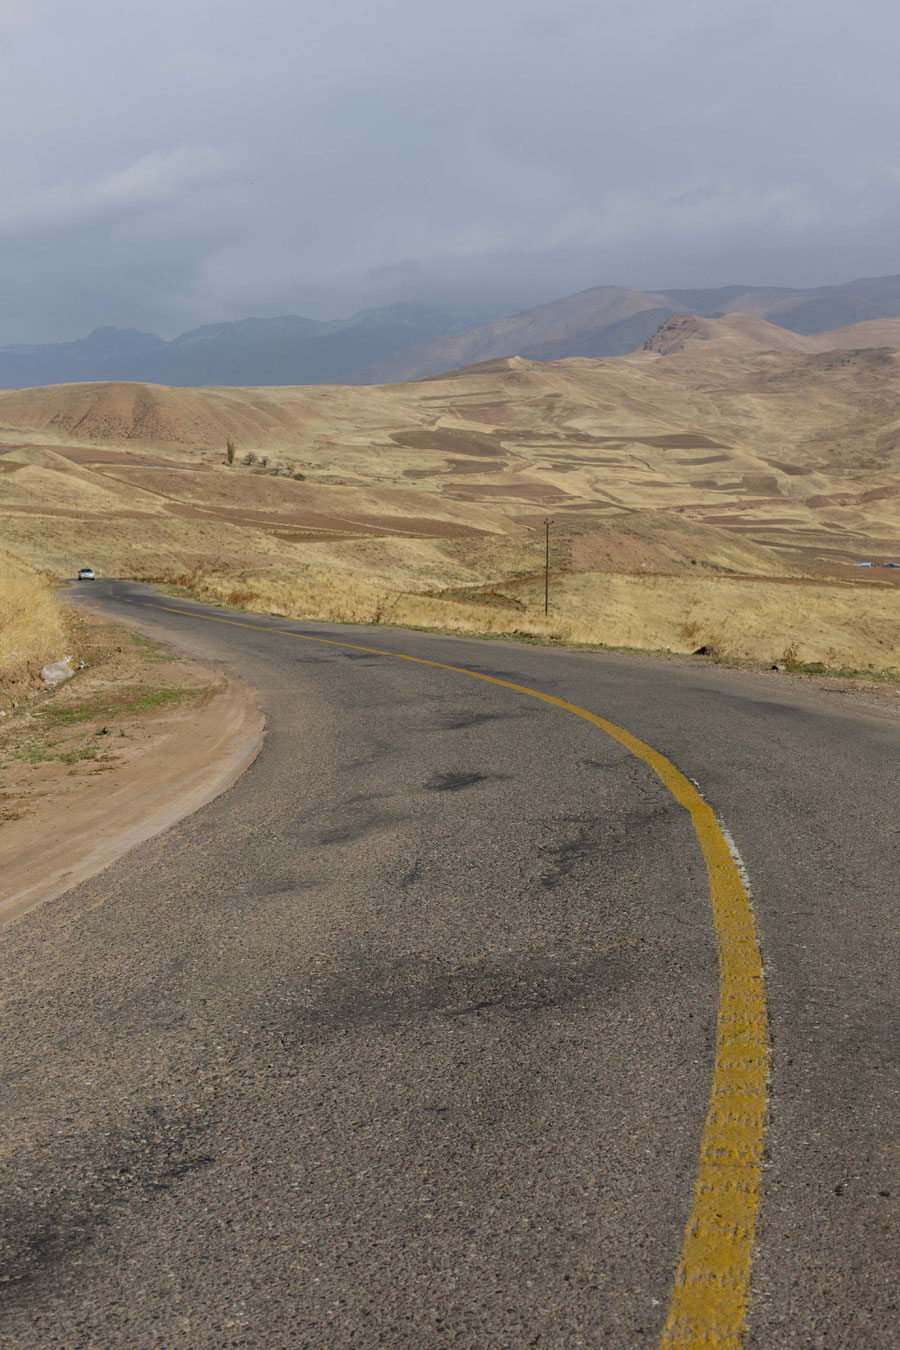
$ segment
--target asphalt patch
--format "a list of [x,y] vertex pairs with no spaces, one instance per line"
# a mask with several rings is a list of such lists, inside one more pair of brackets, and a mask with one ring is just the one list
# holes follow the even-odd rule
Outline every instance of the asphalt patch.
[[524,712],[503,713],[469,712],[448,717],[436,723],[434,729],[441,731],[466,729],[496,721],[512,721],[528,715]]
[[346,958],[340,970],[313,986],[307,1007],[295,1011],[297,1031],[312,1027],[339,1033],[359,1025],[400,1026],[434,1018],[458,1018],[470,1016],[537,1015],[615,993],[634,979],[632,952],[619,946],[612,948],[580,948],[527,955],[520,954],[447,966],[435,959],[412,957],[391,959],[387,954]]
[[427,791],[454,792],[468,788],[497,777],[496,775],[484,774],[474,771],[449,771],[442,773],[435,773],[424,786]]
[[14,1184],[3,1188],[20,1198],[0,1215],[0,1281],[5,1287],[4,1301],[9,1301],[14,1290],[50,1273],[58,1264],[93,1241],[99,1230],[109,1223],[114,1212],[137,1197],[169,1191],[184,1178],[214,1164],[214,1157],[203,1145],[207,1127],[203,1119],[169,1116],[163,1109],[153,1108],[110,1136],[104,1130],[69,1143],[64,1151],[41,1150],[29,1159],[18,1159]]

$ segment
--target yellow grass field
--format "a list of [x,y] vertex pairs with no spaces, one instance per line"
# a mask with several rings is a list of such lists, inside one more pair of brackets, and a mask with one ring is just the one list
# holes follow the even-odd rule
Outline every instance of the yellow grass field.
[[46,662],[56,660],[64,655],[67,637],[66,618],[53,586],[30,566],[24,564],[5,550],[0,550],[0,704],[34,681],[40,669]]
[[[900,670],[900,570],[884,566],[900,560],[900,420],[895,399],[900,359],[894,348],[764,351],[755,320],[672,337],[673,350],[640,351],[623,358],[536,363],[515,357],[394,386],[176,389],[134,384],[90,384],[0,393],[0,505],[7,548],[63,578],[88,563],[107,575],[161,580],[226,603],[299,616],[541,636],[567,641],[689,652],[703,646],[723,654],[776,662],[787,651],[806,661],[879,671]],[[543,521],[551,517],[551,613],[543,616]],[[223,453],[229,436],[238,444],[233,465]]]
[[423,594],[334,574],[230,576],[214,572],[170,575],[167,579],[188,594],[213,602],[292,617],[329,619],[340,622],[381,623],[475,634],[527,636],[568,643],[689,653],[703,646],[714,656],[767,662],[818,663],[833,668],[900,672],[898,594],[894,588],[870,589],[850,583],[799,578],[654,576],[591,572],[553,577],[549,616],[543,614],[543,579],[537,576],[462,590]]

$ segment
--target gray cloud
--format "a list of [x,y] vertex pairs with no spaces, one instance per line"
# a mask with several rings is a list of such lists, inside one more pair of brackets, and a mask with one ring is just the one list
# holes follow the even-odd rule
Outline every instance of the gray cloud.
[[900,269],[896,239],[900,184],[895,67],[900,11],[884,0],[823,0],[458,0],[451,9],[409,0],[334,0],[327,6],[284,1],[120,0],[0,0],[0,284],[5,299],[0,341],[70,338],[100,323],[132,324],[168,334],[210,320],[294,311],[327,317],[398,299],[427,299],[468,309],[521,307],[602,282],[649,287],[733,282],[814,284]]

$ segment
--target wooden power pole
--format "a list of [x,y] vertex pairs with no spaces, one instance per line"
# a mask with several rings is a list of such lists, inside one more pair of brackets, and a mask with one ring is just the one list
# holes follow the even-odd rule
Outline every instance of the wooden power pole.
[[544,611],[546,616],[549,611],[549,565],[550,557],[549,544],[550,538],[549,531],[552,518],[545,518],[545,600]]

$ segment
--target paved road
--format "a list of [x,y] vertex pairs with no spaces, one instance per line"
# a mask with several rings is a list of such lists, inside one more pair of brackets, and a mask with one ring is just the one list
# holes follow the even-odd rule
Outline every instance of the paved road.
[[289,636],[286,631],[383,648],[492,675],[589,709],[637,734],[695,780],[733,836],[749,872],[766,979],[771,1049],[771,1103],[745,1347],[884,1347],[896,1345],[896,1060],[899,725],[873,710],[761,677],[618,657],[234,615],[156,596],[149,588],[105,582],[92,603],[239,672],[257,689],[270,722],[266,748],[229,793],[3,933],[4,1018],[2,1072],[3,1344],[17,1347],[463,1347],[468,1350],[657,1345],[693,1194],[714,1058],[719,976],[706,871],[692,820],[646,764],[585,719],[524,694],[444,669]]

